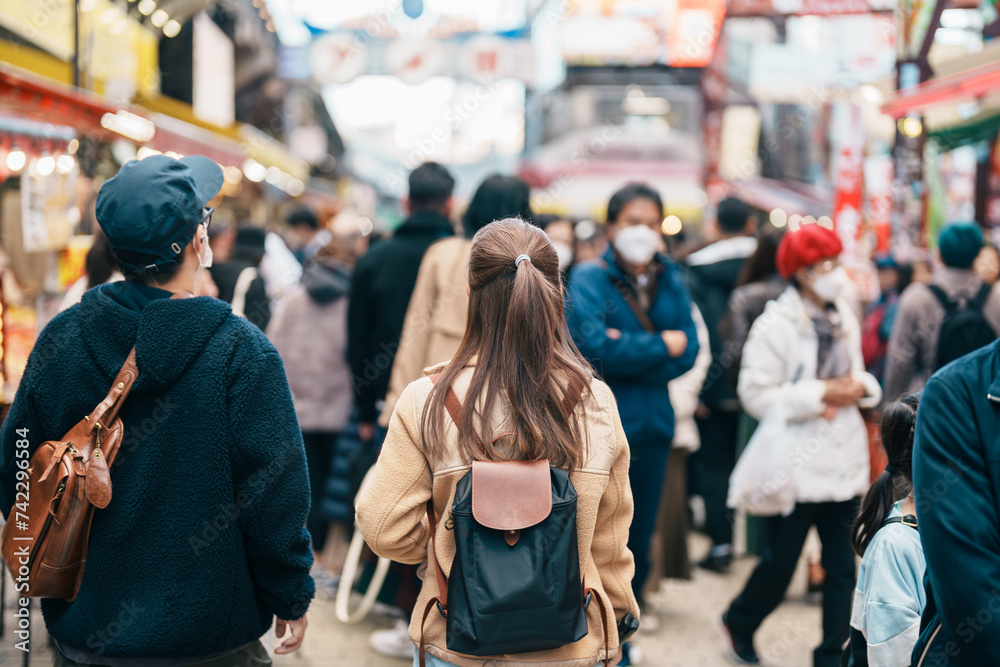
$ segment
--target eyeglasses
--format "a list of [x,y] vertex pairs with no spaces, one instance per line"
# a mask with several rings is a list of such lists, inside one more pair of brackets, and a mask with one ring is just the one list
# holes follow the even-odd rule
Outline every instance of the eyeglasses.
[[810,267],[810,269],[813,273],[820,274],[825,274],[830,272],[840,266],[839,260],[828,260],[817,263]]
[[207,232],[210,226],[212,216],[214,212],[214,208],[208,207],[203,209],[203,214],[201,219],[198,225],[204,224]]

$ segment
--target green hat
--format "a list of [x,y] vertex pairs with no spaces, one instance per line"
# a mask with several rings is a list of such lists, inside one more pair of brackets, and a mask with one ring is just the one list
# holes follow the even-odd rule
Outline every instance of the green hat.
[[212,159],[202,156],[193,156],[177,159],[162,155],[154,155],[141,160],[133,160],[123,165],[117,174],[103,184],[97,197],[96,216],[120,264],[134,271],[156,272],[162,267],[180,261],[180,254],[193,237],[202,219],[203,208],[220,190],[224,181],[222,170]]
[[950,224],[941,231],[938,242],[941,258],[945,265],[953,268],[966,269],[972,266],[975,259],[983,247],[983,236],[980,226],[973,222],[963,222]]

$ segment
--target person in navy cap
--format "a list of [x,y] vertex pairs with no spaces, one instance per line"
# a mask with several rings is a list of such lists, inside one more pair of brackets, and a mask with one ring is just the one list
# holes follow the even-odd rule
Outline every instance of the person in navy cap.
[[303,445],[281,359],[261,330],[232,313],[229,305],[212,297],[169,298],[176,294],[193,292],[200,272],[213,263],[207,235],[213,209],[206,208],[224,183],[221,168],[209,158],[155,156],[125,164],[100,190],[95,211],[125,280],[87,290],[80,303],[57,315],[41,333],[30,356],[15,399],[0,435],[0,508],[7,516],[15,501],[15,441],[26,432],[31,454],[43,442],[59,438],[101,401],[133,346],[139,375],[120,413],[126,431],[111,472],[115,493],[108,507],[94,512],[87,563],[76,599],[42,599],[45,624],[56,646],[56,665],[96,664],[114,667],[272,664],[260,640],[276,618],[276,635],[291,634],[275,652],[288,653],[300,647],[307,624],[306,613],[314,592],[310,538],[304,527],[309,505],[309,490]]

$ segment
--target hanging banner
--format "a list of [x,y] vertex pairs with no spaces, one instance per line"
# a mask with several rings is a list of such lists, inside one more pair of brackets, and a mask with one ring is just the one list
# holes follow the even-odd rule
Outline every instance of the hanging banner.
[[870,224],[875,237],[875,248],[877,253],[884,253],[889,252],[890,246],[892,215],[892,199],[893,161],[891,155],[873,155],[864,159],[864,173],[865,205],[866,217]]
[[833,210],[833,221],[844,248],[840,259],[854,281],[860,301],[870,301],[877,297],[878,287],[870,259],[873,248],[868,226],[862,216],[864,172],[864,129],[860,107],[850,103],[838,102],[832,107],[832,161],[832,175],[835,188]]
[[858,257],[858,245],[861,229],[864,133],[860,108],[850,103],[836,103],[833,107],[833,166],[832,171],[835,190],[833,213],[833,220],[845,248],[845,255],[854,259]]

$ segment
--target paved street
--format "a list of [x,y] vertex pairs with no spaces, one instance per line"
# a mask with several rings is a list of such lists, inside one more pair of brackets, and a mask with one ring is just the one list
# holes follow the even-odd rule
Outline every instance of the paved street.
[[[640,634],[639,642],[646,655],[645,665],[652,667],[723,667],[729,664],[722,653],[713,622],[748,575],[754,560],[746,557],[737,562],[731,575],[723,577],[697,570],[692,582],[665,581],[658,598],[662,628],[658,634]],[[295,656],[275,658],[275,667],[400,667],[407,662],[383,658],[370,651],[367,645],[367,634],[379,626],[371,620],[348,628],[335,619],[332,601],[317,601],[310,610],[310,625],[304,646]],[[804,567],[800,567],[787,600],[763,626],[757,638],[757,649],[770,667],[805,667],[811,664],[811,650],[820,639],[820,608],[806,597]],[[5,632],[0,642],[0,664],[18,667],[22,656],[13,646],[12,586],[8,580],[5,619]],[[33,645],[30,665],[49,665],[53,662],[36,602],[33,608]],[[698,537],[693,537],[692,554],[700,554],[704,548]]]

